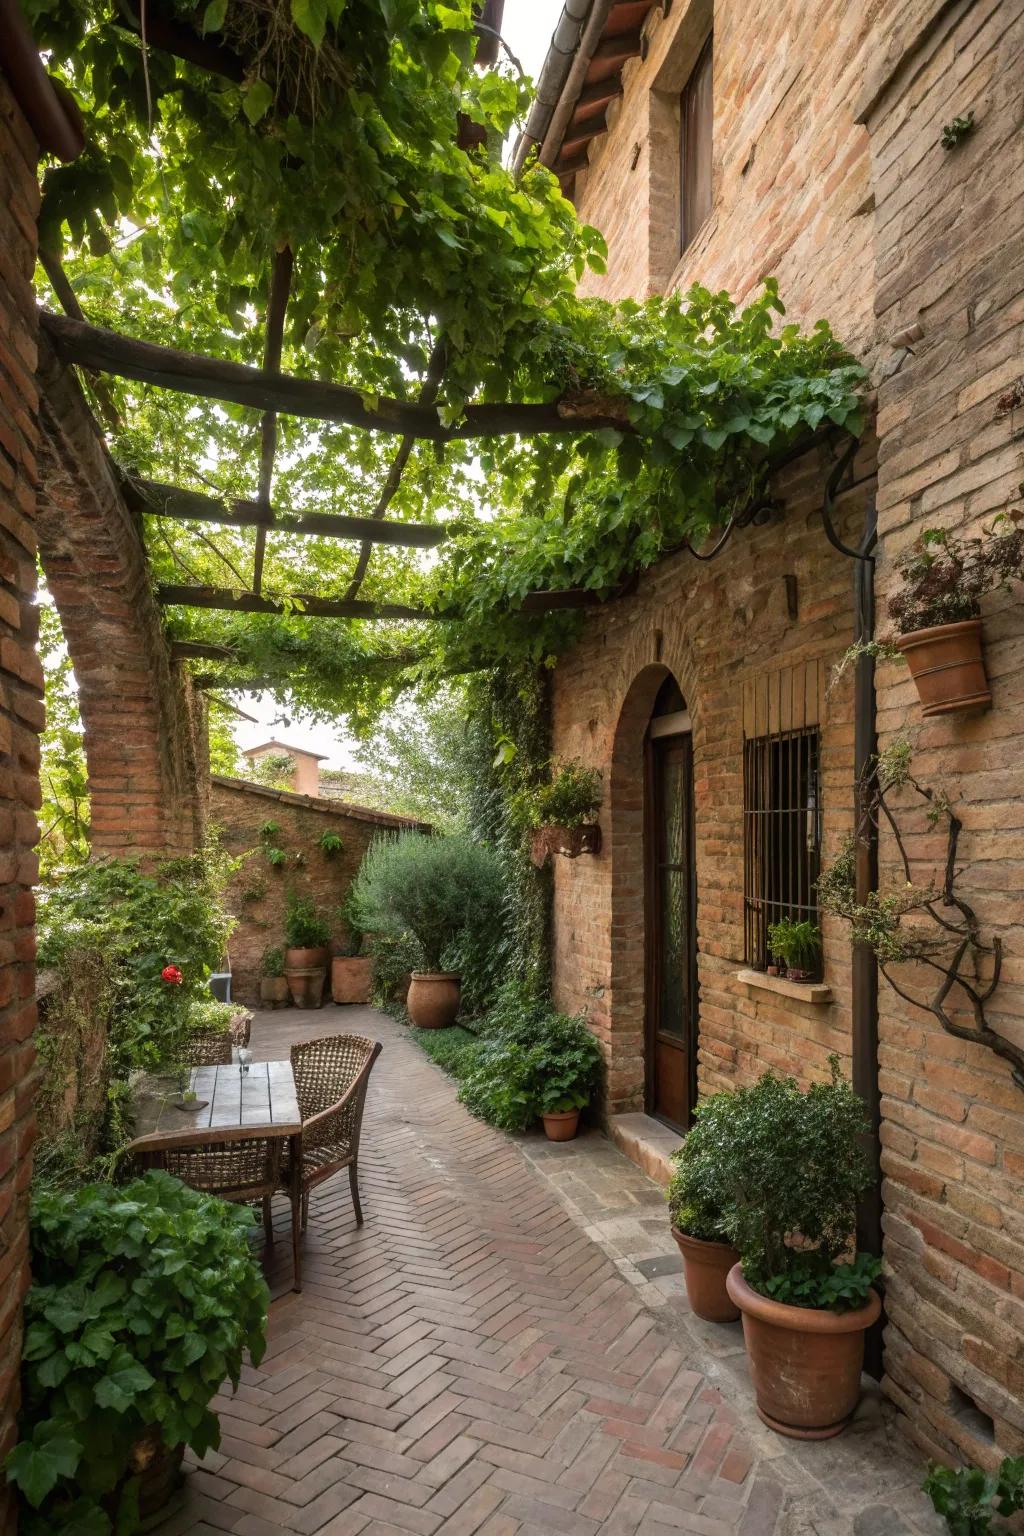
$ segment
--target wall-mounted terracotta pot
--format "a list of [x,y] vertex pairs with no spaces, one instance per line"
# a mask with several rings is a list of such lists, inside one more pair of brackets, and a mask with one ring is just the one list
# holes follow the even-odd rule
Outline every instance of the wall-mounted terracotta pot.
[[420,1028],[441,1028],[453,1025],[458,1013],[460,999],[460,981],[457,973],[428,973],[412,972],[406,1003],[412,1024]]
[[596,854],[601,850],[601,832],[599,824],[592,823],[572,828],[551,825],[535,829],[531,835],[530,850],[531,862],[538,868],[542,868],[550,857],[555,854],[574,859],[585,853]]
[[331,962],[331,990],[333,1002],[340,1005],[365,1004],[370,1002],[373,968],[372,958],[368,956],[334,956]]
[[307,947],[285,948],[285,970],[296,970],[313,967],[327,967],[330,959],[330,953],[327,946]]
[[695,1314],[705,1320],[718,1323],[732,1322],[740,1317],[739,1309],[729,1296],[726,1285],[728,1273],[739,1263],[739,1253],[728,1243],[699,1239],[681,1231],[674,1226],[670,1229],[682,1256],[687,1294],[690,1305]]
[[923,706],[923,715],[928,717],[957,712],[981,711],[991,705],[991,693],[988,686],[982,646],[982,619],[977,618],[915,631],[895,638],[896,647],[905,655]]
[[860,1396],[864,1351],[864,1333],[879,1317],[882,1303],[874,1291],[865,1307],[844,1313],[785,1305],[758,1294],[747,1284],[738,1263],[727,1275],[727,1292],[742,1313],[745,1343],[760,1419],[775,1431],[795,1439],[825,1439],[840,1434],[854,1412]]
[[552,1112],[543,1114],[542,1118],[545,1135],[550,1141],[565,1141],[573,1139],[577,1134],[580,1111],[576,1110],[562,1112]]
[[285,975],[293,1003],[297,1008],[316,1009],[322,1006],[326,970],[324,966],[311,966],[309,967],[286,967]]
[[265,1006],[274,1008],[287,1006],[290,1000],[289,988],[286,976],[282,975],[270,977],[262,977],[260,981],[260,1001]]

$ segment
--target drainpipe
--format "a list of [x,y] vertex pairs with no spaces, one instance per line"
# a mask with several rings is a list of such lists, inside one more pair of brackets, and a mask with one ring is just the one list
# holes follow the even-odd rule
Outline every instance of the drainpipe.
[[538,82],[536,96],[512,157],[512,173],[519,175],[531,146],[540,144],[540,162],[550,166],[576,103],[586,74],[615,0],[564,0],[562,13],[556,26]]
[[[874,953],[869,944],[855,944],[852,959],[852,1086],[867,1106],[870,1128],[864,1144],[871,1163],[872,1181],[857,1213],[857,1250],[881,1255],[883,1239],[880,1158],[880,1096],[878,1072],[879,1019],[878,1008],[878,968]],[[865,777],[877,752],[877,728],[874,656],[861,654],[856,659],[854,681],[854,776],[857,837],[855,872],[855,887],[857,903],[865,903],[878,887],[878,834],[873,819],[864,815],[863,797]],[[877,515],[874,495],[866,508],[860,542],[856,548],[845,545],[837,536],[832,520],[833,501],[846,470],[852,465],[858,444],[854,441],[839,461],[828,482],[822,512],[826,535],[837,550],[854,560],[854,641],[866,643],[874,638],[875,615],[874,580]],[[883,1315],[865,1338],[865,1368],[875,1379],[881,1379]]]

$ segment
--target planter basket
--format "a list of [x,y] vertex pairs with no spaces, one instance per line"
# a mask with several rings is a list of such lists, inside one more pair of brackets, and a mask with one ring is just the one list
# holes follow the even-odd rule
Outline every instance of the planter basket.
[[601,831],[598,823],[590,823],[581,826],[570,828],[553,825],[535,829],[531,835],[530,851],[531,861],[538,869],[543,868],[551,855],[558,854],[573,859],[585,853],[598,854],[601,846]]
[[923,629],[897,637],[895,644],[904,655],[916,683],[925,718],[959,712],[975,712],[988,708],[991,703],[982,647],[982,620],[975,619]]

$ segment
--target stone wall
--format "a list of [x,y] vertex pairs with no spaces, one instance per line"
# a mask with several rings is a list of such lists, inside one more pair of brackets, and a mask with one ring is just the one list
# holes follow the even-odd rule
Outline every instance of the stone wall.
[[[267,947],[283,947],[285,906],[289,889],[312,899],[332,925],[332,942],[340,948],[349,940],[347,928],[337,912],[372,840],[408,828],[426,831],[430,828],[414,820],[335,801],[281,791],[222,776],[213,776],[210,806],[211,824],[220,832],[225,848],[234,855],[249,855],[229,888],[227,904],[238,924],[229,942],[233,998],[251,1006],[258,1004],[261,955]],[[328,855],[319,844],[326,832],[341,836],[341,850]],[[283,865],[271,865],[266,856],[267,847],[279,848],[287,858]],[[278,830],[263,837],[262,828],[274,822]]]
[[[974,529],[1019,500],[1024,470],[1024,405],[1008,409],[1002,398],[1024,374],[1024,109],[1024,7],[1019,0],[932,5],[908,34],[910,52],[891,51],[861,104],[870,132],[876,208],[876,311],[879,334],[890,343],[911,330],[911,348],[896,348],[879,386],[879,519],[884,548],[878,583],[880,595],[893,588],[892,559],[926,525]],[[1024,1450],[1024,1089],[990,1051],[946,1035],[928,1013],[906,1007],[883,981],[880,1021],[888,1290],[887,1383],[923,1448],[935,1455],[957,1451],[981,1462]],[[1024,608],[1020,588],[985,601],[983,617],[993,707],[984,716],[921,720],[914,687],[902,665],[881,671],[877,701],[883,742],[910,724],[918,776],[947,790],[962,819],[960,890],[976,910],[985,937],[1001,936],[1005,955],[1003,979],[989,1009],[993,1026],[1024,1046],[1024,778],[1020,769],[1024,721]],[[941,127],[972,109],[978,126],[958,149],[941,148]],[[917,879],[931,876],[935,851],[920,829],[912,842]]]
[[44,344],[40,361],[42,427],[38,526],[42,566],[59,612],[78,687],[89,781],[92,850],[96,854],[176,854],[190,851],[203,837],[207,753],[204,703],[182,664],[174,662],[153,591],[139,520],[126,504],[98,429],[73,372],[61,368]]
[[[37,146],[0,76],[0,1290],[0,1463],[14,1444],[21,1334],[20,1308],[28,1282],[27,1208],[34,1126],[32,1099],[34,1080],[34,911],[32,889],[38,869],[33,850],[37,835],[39,731],[43,722],[42,673],[35,647],[35,517],[38,436],[35,303],[32,287],[39,196],[36,177]],[[13,1508],[6,1488],[0,1483],[0,1529],[13,1529]]]

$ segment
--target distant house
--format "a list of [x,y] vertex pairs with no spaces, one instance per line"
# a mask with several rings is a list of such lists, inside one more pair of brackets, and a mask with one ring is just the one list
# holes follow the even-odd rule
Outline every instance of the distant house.
[[274,759],[290,761],[280,761],[280,779],[289,779],[291,788],[295,793],[316,797],[320,796],[319,763],[326,760],[324,755],[312,752],[307,749],[290,746],[274,738],[262,744],[245,750],[243,755],[252,765]]

